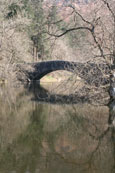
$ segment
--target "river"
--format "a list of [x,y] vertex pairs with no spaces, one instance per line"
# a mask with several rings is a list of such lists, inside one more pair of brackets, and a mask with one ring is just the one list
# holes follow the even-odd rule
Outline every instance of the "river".
[[92,105],[88,103],[78,103],[71,99],[69,100],[67,96],[58,97],[54,97],[55,94],[50,95],[45,89],[37,87],[30,87],[29,89],[20,87],[14,89],[10,88],[2,87],[0,89],[0,173],[114,173],[115,169],[115,134],[114,128],[111,128],[108,122],[110,111],[109,107],[105,106],[98,106]]

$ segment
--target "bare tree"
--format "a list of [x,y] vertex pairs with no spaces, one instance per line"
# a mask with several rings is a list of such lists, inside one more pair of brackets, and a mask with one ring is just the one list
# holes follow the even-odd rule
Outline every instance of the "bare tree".
[[[71,12],[71,16],[68,15],[68,21],[67,21],[63,18],[62,20],[58,21],[56,21],[62,23],[63,20],[64,22],[68,24],[69,23],[68,27],[62,28],[59,29],[59,28],[52,33],[52,30],[49,29],[48,33],[52,36],[56,37],[58,38],[63,36],[70,32],[79,31],[83,31],[88,42],[89,46],[89,49],[93,44],[93,48],[92,51],[95,56],[93,57],[101,57],[108,62],[108,59],[111,58],[113,62],[114,56],[114,52],[115,32],[115,23],[115,16],[113,7],[114,5],[112,0],[108,2],[107,0],[100,0],[102,1],[97,0],[93,2],[91,2],[85,6],[84,5],[78,6],[77,2],[75,0],[74,2],[70,1],[68,4],[67,2],[63,8],[63,10],[65,9]],[[54,25],[57,23],[55,22],[51,24]],[[82,51],[84,48],[85,47],[82,47]],[[75,34],[77,35],[78,33],[76,32]]]
[[[67,1],[63,1],[55,4],[57,7],[59,19],[57,21],[56,18],[52,21],[48,27],[47,33],[51,36],[55,38],[55,39],[67,37],[67,35],[71,34],[71,41],[75,47],[74,52],[76,49],[76,57],[78,57],[82,56],[83,61],[87,62],[89,60],[96,63],[96,62],[100,63],[102,62],[106,64],[107,64],[110,69],[112,74],[114,73],[115,57],[115,9],[114,0],[97,0],[93,1],[87,1],[84,5],[84,1],[78,1]],[[112,85],[114,83],[112,78]],[[79,46],[79,50],[78,52],[78,48]],[[114,86],[111,87],[114,88]]]
[[[29,52],[30,47],[31,43],[26,32],[26,28],[30,23],[31,20],[26,17],[26,14],[24,8],[23,10],[23,5],[21,1],[13,0],[5,0],[7,1],[1,0],[0,3],[0,62],[1,66],[0,71],[0,80],[6,79],[4,80],[9,80],[13,77],[14,78],[16,77],[15,64],[18,63],[26,61],[31,61],[31,55]],[[10,78],[9,76],[10,74]]]

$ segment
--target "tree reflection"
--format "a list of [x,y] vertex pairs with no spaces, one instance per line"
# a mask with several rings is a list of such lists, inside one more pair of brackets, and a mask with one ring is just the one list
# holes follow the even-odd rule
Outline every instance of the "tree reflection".
[[108,120],[109,128],[111,131],[111,141],[113,145],[113,151],[114,165],[112,171],[113,172],[115,172],[115,100],[112,100],[109,104],[109,119]]
[[[113,126],[113,118],[115,114],[114,111],[114,107],[110,105],[109,109],[105,106],[97,106],[97,107],[87,104],[63,104],[56,104],[46,103],[44,95],[48,96],[45,91],[40,90],[41,94],[42,103],[38,100],[37,102],[31,101],[31,98],[37,96],[38,98],[37,88],[31,88],[31,91],[25,92],[25,90],[17,96],[17,101],[13,107],[14,102],[10,104],[11,112],[8,111],[7,112],[7,116],[10,120],[9,122],[13,124],[14,120],[14,116],[10,116],[12,111],[15,113],[16,119],[15,124],[17,124],[17,128],[14,129],[15,138],[12,138],[12,142],[8,142],[9,138],[6,141],[5,147],[0,146],[0,172],[4,173],[8,172],[25,173],[36,173],[41,172],[54,173],[70,173],[70,172],[74,173],[79,172],[79,173],[90,172],[100,173],[104,172],[107,173],[109,172],[114,173],[115,169],[115,129]],[[5,129],[6,125],[6,120],[3,119],[3,125],[1,126],[2,136],[7,137],[6,132],[11,136],[9,133],[12,126]],[[25,128],[20,128],[20,133],[16,133],[19,131],[19,116],[23,117],[21,120],[22,124]],[[25,127],[25,121],[24,116],[28,118],[28,122]],[[26,107],[28,108],[26,112],[22,107]],[[14,112],[14,107],[18,111],[16,116],[16,111]],[[5,109],[9,110],[7,103]],[[1,137],[0,145],[3,142]],[[22,110],[21,114],[19,115],[20,109]]]

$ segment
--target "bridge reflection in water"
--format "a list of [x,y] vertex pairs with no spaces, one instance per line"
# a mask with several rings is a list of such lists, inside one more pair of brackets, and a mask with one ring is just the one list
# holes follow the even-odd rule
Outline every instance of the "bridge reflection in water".
[[[0,117],[1,121],[0,122],[0,140],[0,172],[3,173],[9,172],[12,173],[27,173],[40,173],[44,172],[51,173],[75,173],[77,172],[82,173],[86,172],[88,173],[92,172],[99,173],[110,173],[110,172],[114,173],[115,169],[115,140],[114,135],[115,133],[113,125],[108,124],[109,114],[109,108],[106,106],[93,106],[84,101],[84,104],[78,104],[70,102],[72,104],[67,103],[60,95],[62,102],[58,100],[55,100],[55,105],[53,104],[51,99],[44,100],[50,96],[50,92],[49,94],[48,91],[41,88],[31,86],[28,90],[24,89],[13,90],[13,96],[16,95],[16,98],[11,99],[11,95],[8,94],[7,90],[2,91],[2,96],[5,100],[5,95],[7,92],[7,97],[6,102],[2,104],[2,99],[1,98]],[[17,94],[14,93],[17,91]],[[41,98],[42,102],[39,99]],[[111,116],[111,110],[110,113]]]

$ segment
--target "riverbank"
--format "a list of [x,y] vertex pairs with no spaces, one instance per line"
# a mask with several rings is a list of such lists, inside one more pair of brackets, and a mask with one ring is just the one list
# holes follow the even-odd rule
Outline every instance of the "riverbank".
[[[75,98],[82,101],[83,100],[87,101],[91,103],[99,103],[106,104],[108,103],[110,98],[108,93],[109,85],[102,85],[99,83],[98,82],[98,86],[88,84],[88,82],[83,79],[82,79],[74,73],[69,72],[62,70],[64,71],[56,71],[48,74],[43,77],[40,81],[40,85],[47,90],[48,90],[50,94],[55,94],[68,96],[75,95]],[[31,78],[31,74],[33,74],[35,69],[34,68],[31,64],[16,64],[8,67],[5,73],[2,72],[2,74],[0,77],[0,86],[9,85],[9,87],[16,87],[22,85],[24,86],[28,86],[32,85],[32,81],[29,79]],[[5,70],[5,65],[4,68]],[[90,76],[89,79],[90,81]]]

